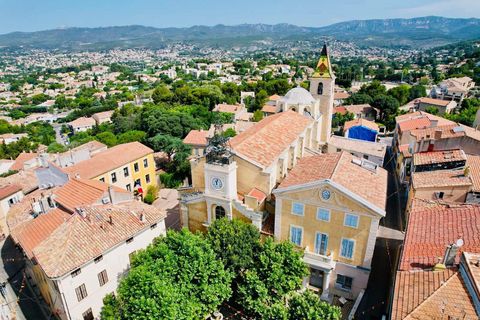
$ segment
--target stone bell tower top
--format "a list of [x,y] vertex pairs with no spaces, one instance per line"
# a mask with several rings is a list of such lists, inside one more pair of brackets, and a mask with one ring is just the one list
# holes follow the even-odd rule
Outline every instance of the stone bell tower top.
[[312,78],[323,78],[334,79],[335,77],[333,73],[331,65],[327,47],[325,43],[324,45],[321,52],[320,57],[314,72],[312,76]]

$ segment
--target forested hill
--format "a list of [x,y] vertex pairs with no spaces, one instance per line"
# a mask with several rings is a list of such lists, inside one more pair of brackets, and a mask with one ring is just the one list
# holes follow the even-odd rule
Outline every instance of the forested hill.
[[239,43],[246,44],[258,40],[313,39],[324,36],[331,36],[340,40],[347,40],[356,42],[363,45],[400,45],[425,47],[451,43],[464,40],[480,39],[480,19],[474,18],[467,19],[436,17],[432,16],[408,19],[357,20],[338,23],[323,27],[302,27],[289,24],[268,25],[264,24],[246,24],[231,26],[222,25],[210,26],[195,26],[187,28],[158,28],[142,26],[127,26],[92,28],[74,28],[58,29],[34,32],[16,32],[0,35],[0,47],[62,48],[69,49],[106,49],[118,47],[135,47],[160,48],[169,42],[184,41],[194,42],[199,44],[224,43],[235,45]]

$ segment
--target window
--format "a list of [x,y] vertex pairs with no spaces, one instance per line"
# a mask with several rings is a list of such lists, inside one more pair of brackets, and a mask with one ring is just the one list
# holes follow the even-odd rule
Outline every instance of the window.
[[364,159],[368,160],[369,158],[369,156],[364,154],[363,157]]
[[100,178],[99,181],[104,182],[105,182],[105,178]]
[[149,167],[148,166],[148,159],[144,159],[143,162],[144,169],[145,168]]
[[290,241],[296,245],[299,246],[301,246],[302,240],[302,236],[303,230],[301,227],[291,226],[290,229]]
[[136,179],[134,184],[135,188],[137,186],[141,186],[141,180],[140,179]]
[[443,199],[444,197],[444,192],[437,192],[436,195],[437,195],[437,199]]
[[126,185],[126,190],[131,191],[131,185],[129,184]]
[[97,257],[94,259],[95,264],[96,263],[97,263],[101,261],[102,259],[103,261],[103,255],[101,255]]
[[128,177],[129,176],[129,172],[128,167],[124,167],[123,169],[124,175],[124,177]]
[[139,171],[139,167],[138,163],[134,163],[134,171],[137,172]]
[[126,240],[126,242],[127,244],[132,242],[133,241],[133,237],[129,238]]
[[319,220],[326,221],[330,221],[330,211],[327,209],[322,208],[318,208],[317,211],[317,219]]
[[72,278],[75,277],[81,273],[81,269],[79,268],[77,269],[72,272],[71,273]]
[[112,183],[115,183],[117,181],[116,174],[117,173],[112,173],[111,175],[111,179]]
[[157,223],[155,223],[151,225],[150,228],[153,229],[157,227]]
[[87,293],[86,289],[85,284],[83,284],[81,285],[75,289],[75,290],[77,297],[78,301],[80,301],[87,297]]
[[355,228],[359,227],[358,226],[358,221],[359,217],[356,215],[350,214],[346,214],[345,217],[344,221],[344,225],[347,226]]
[[82,313],[82,316],[84,320],[94,320],[94,318],[93,313],[91,308],[89,308],[89,309]]
[[215,209],[215,219],[220,219],[225,217],[226,215],[225,209],[221,206],[216,206]]
[[99,273],[98,274],[99,285],[102,286],[108,282],[108,278],[106,270],[104,270]]
[[343,150],[339,148],[336,148],[337,153],[338,152],[341,152]]
[[292,205],[292,214],[303,216],[304,214],[304,204],[296,202],[293,202]]
[[327,253],[328,241],[328,235],[326,234],[321,233],[317,232],[316,234],[315,243],[315,253],[323,255],[326,255]]
[[9,206],[11,206],[17,202],[16,199],[17,198],[11,198],[8,200]]
[[338,274],[337,276],[336,283],[336,287],[345,290],[351,290],[352,286],[353,278],[346,276]]
[[145,174],[145,179],[147,184],[150,183],[150,177],[148,173],[146,176]]
[[340,256],[348,259],[352,259],[353,258],[354,248],[354,244],[355,244],[354,240],[348,239],[342,239],[341,246]]
[[320,95],[324,94],[323,93],[323,83],[319,83],[317,90],[317,94]]

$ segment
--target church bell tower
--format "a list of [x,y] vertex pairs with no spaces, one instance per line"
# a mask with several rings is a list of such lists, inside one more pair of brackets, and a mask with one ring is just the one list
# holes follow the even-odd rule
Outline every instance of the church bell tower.
[[331,135],[331,128],[333,112],[333,103],[334,95],[335,77],[332,70],[329,56],[326,44],[324,44],[317,65],[313,74],[310,78],[310,93],[316,98],[320,100],[320,110],[322,114],[322,127],[320,140],[324,143],[327,143]]

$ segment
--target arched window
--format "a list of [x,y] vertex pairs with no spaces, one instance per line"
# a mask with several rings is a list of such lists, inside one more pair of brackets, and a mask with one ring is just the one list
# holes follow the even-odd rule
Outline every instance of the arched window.
[[216,206],[215,209],[215,218],[218,219],[224,218],[226,215],[225,209],[221,206]]
[[319,83],[318,87],[317,92],[318,95],[322,95],[323,93],[323,83]]

